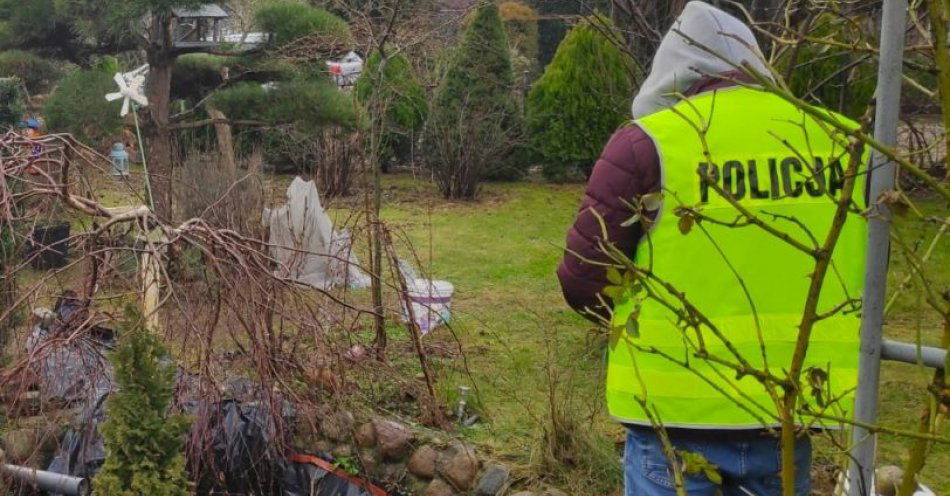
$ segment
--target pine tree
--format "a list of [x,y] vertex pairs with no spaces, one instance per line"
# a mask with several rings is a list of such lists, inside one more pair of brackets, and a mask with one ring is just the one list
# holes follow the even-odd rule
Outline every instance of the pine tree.
[[118,390],[109,397],[106,404],[108,419],[101,428],[107,455],[104,465],[93,481],[96,494],[112,496],[184,496],[189,494],[184,457],[182,453],[184,435],[188,428],[188,421],[184,416],[167,414],[173,395],[176,368],[166,361],[166,352],[160,341],[143,326],[143,319],[134,308],[127,308],[126,321],[122,327],[117,348],[109,357],[114,368]]
[[495,2],[484,1],[479,6],[472,22],[466,27],[460,44],[450,63],[445,77],[437,92],[427,126],[427,139],[436,178],[443,195],[449,198],[472,198],[476,195],[479,182],[499,167],[514,145],[521,128],[517,105],[513,95],[514,80],[508,42]]
[[381,74],[377,74],[382,58],[378,51],[374,51],[368,59],[361,76],[355,85],[356,96],[361,103],[368,106],[374,97],[381,103],[385,120],[380,146],[380,159],[385,163],[394,158],[404,158],[414,133],[420,129],[424,123],[428,109],[425,92],[412,70],[409,60],[403,54],[397,54],[387,57],[386,64]]
[[631,70],[632,64],[628,57],[603,34],[602,29],[611,27],[610,19],[597,15],[584,20],[572,29],[559,46],[554,58],[528,95],[526,127],[531,148],[543,161],[543,172],[549,180],[562,180],[570,176],[574,170],[589,171],[613,131],[629,117],[629,103],[633,93]]

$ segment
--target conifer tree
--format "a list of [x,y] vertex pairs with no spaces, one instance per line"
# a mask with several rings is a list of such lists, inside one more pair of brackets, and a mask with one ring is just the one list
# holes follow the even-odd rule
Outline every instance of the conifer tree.
[[467,26],[457,49],[434,99],[434,103],[427,126],[427,137],[436,179],[442,193],[448,198],[472,198],[476,195],[479,183],[498,168],[511,150],[522,125],[513,94],[513,74],[508,43],[497,5],[490,1],[483,1],[479,6],[472,21]]
[[372,98],[378,99],[382,106],[384,123],[380,146],[380,158],[384,163],[404,155],[414,132],[420,130],[425,120],[428,109],[425,92],[412,70],[409,59],[398,53],[387,57],[386,64],[381,73],[378,69],[382,59],[379,51],[374,51],[368,59],[362,74],[356,84],[356,96],[361,103],[368,106]]
[[598,13],[575,26],[560,44],[554,57],[542,76],[533,86],[527,98],[526,125],[529,143],[533,151],[543,162],[543,173],[549,180],[563,180],[576,170],[589,172],[606,142],[619,125],[629,118],[629,106],[633,93],[632,64],[628,57],[603,34],[602,30],[612,26],[610,20]]
[[167,361],[166,350],[159,340],[144,327],[142,316],[132,307],[126,309],[126,321],[121,329],[117,348],[110,356],[118,389],[106,401],[108,420],[100,427],[106,450],[106,461],[92,483],[96,494],[112,496],[184,496],[189,494],[184,456],[182,452],[184,435],[188,428],[188,421],[183,415],[168,415],[174,392],[175,367]]

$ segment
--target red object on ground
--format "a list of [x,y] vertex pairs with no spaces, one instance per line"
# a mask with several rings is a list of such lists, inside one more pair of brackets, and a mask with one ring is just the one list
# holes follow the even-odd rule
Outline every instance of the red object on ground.
[[365,490],[373,496],[389,496],[386,491],[364,479],[352,475],[342,469],[336,467],[332,464],[324,459],[312,455],[298,454],[289,455],[289,460],[296,463],[307,464],[311,464],[348,481],[353,484]]
[[342,66],[337,64],[333,64],[335,65],[330,65],[330,73],[338,75],[342,74]]

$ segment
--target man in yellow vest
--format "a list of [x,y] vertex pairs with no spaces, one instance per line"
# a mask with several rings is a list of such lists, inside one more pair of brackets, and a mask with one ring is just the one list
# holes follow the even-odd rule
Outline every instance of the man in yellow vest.
[[[613,312],[630,311],[631,301],[612,301],[602,291],[609,283],[601,262],[610,262],[599,245],[605,240],[682,293],[721,333],[685,328],[676,311],[683,303],[660,288],[660,298],[640,300],[633,325],[610,340],[606,392],[609,414],[629,428],[624,461],[626,496],[675,495],[675,478],[656,427],[662,423],[679,458],[699,453],[714,470],[682,475],[689,495],[780,495],[781,449],[774,428],[780,423],[774,397],[761,382],[726,365],[736,361],[736,352],[755,368],[781,376],[790,365],[815,259],[759,227],[729,227],[743,215],[718,191],[724,191],[747,210],[802,244],[823,240],[830,227],[849,163],[847,141],[781,98],[746,84],[753,80],[736,68],[746,64],[757,72],[767,73],[752,31],[739,20],[701,1],[689,2],[657,50],[650,73],[633,102],[634,122],[615,132],[594,169],[578,217],[567,238],[567,251],[558,272],[567,303],[590,318],[601,321]],[[823,400],[806,395],[808,407],[846,418],[850,413],[858,359],[858,320],[854,312],[834,314],[815,325],[803,369],[820,381]],[[859,298],[862,289],[866,224],[855,215],[845,223],[819,302],[822,313]],[[799,412],[797,422],[803,429],[795,447],[796,494],[809,495],[811,454],[808,429],[834,427]],[[627,222],[634,214],[629,205],[662,192],[662,202],[642,212],[651,222]],[[704,221],[691,229],[680,224],[678,207],[689,207],[718,222]],[[864,191],[864,175],[856,179],[855,191]]]

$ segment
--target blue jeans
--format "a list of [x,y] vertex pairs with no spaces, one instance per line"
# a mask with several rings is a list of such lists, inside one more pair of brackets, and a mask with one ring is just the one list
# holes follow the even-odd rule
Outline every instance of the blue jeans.
[[[686,491],[688,495],[759,496],[781,495],[781,452],[778,438],[759,431],[702,430],[694,429],[667,429],[671,443],[675,450],[701,454],[717,468],[722,480],[722,485],[715,484],[702,474],[692,475],[684,474],[683,478]],[[674,478],[660,438],[653,428],[630,426],[628,432],[624,456],[625,496],[676,496]],[[810,490],[811,443],[808,436],[803,436],[796,442],[795,453],[796,495],[809,496]]]

